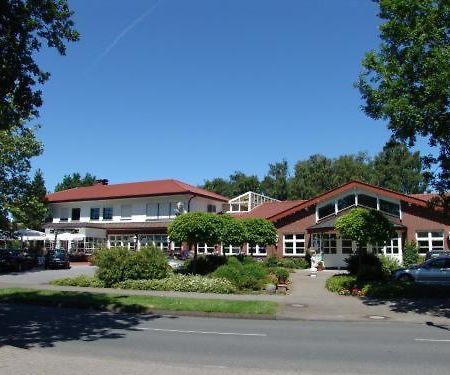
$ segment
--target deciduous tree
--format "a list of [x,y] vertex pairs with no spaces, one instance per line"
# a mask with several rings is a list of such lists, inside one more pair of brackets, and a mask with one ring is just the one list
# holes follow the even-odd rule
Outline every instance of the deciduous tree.
[[55,188],[55,192],[69,189],[77,187],[91,186],[96,183],[96,176],[88,173],[83,177],[81,177],[80,173],[76,172],[71,175],[65,175],[60,183],[57,184]]

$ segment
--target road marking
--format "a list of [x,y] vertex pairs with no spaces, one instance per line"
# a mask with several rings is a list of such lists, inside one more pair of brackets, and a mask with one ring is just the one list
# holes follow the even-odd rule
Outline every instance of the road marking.
[[151,328],[136,328],[137,330],[146,331],[170,332],[173,333],[184,333],[205,334],[226,335],[243,336],[247,336],[266,337],[267,335],[268,334],[254,333],[249,333],[227,332],[206,331],[186,330],[165,329]]
[[434,339],[418,338],[413,339],[416,341],[434,342],[450,342],[450,339]]

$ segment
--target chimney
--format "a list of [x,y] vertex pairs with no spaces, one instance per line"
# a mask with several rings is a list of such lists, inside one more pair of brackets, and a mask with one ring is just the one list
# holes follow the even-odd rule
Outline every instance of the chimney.
[[94,181],[97,183],[95,184],[104,185],[108,185],[109,182],[108,179],[101,179]]

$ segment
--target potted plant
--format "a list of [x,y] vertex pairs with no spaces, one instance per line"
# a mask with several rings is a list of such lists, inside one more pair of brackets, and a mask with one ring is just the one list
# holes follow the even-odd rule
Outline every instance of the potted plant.
[[289,271],[286,269],[282,267],[277,267],[279,268],[275,268],[274,271],[273,271],[278,280],[278,284],[286,284],[289,277]]
[[324,270],[324,263],[323,261],[319,261],[317,264],[317,271],[321,271]]

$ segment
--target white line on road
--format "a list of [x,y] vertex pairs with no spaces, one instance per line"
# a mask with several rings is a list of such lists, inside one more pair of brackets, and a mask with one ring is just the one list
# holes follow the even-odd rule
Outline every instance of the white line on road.
[[413,339],[416,341],[434,342],[449,342],[450,344],[450,339],[434,339],[418,338]]
[[185,330],[166,329],[150,328],[136,328],[137,330],[146,331],[158,331],[162,332],[181,333],[207,334],[224,335],[245,336],[249,336],[266,337],[267,335],[268,334],[256,333],[249,333],[227,332],[223,332],[207,331]]

